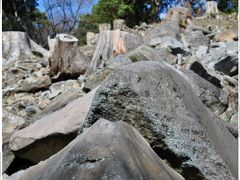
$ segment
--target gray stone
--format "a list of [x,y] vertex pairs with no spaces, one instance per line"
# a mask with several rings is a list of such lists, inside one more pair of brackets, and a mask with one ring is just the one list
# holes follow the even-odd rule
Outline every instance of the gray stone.
[[227,97],[227,94],[220,88],[211,83],[192,71],[186,70],[180,70],[186,74],[191,81],[190,83],[191,83],[194,88],[194,90],[199,97],[202,101],[204,105],[208,107],[212,112],[219,117],[219,115],[226,111],[228,104],[227,105],[228,101],[224,99]]
[[221,81],[221,80],[214,76],[210,74],[202,64],[197,61],[193,62],[190,66],[190,70],[191,70],[203,78],[210,82],[216,86],[220,88],[222,88]]
[[39,112],[40,112],[40,108],[36,105],[30,105],[28,106],[27,106],[25,110],[28,116],[32,116]]
[[[35,71],[34,73],[30,73],[26,74],[25,78],[22,78],[20,79],[17,74],[16,77],[14,74],[12,77],[14,80],[15,76],[17,81],[16,84],[7,86],[3,89],[4,95],[7,95],[19,92],[34,92],[38,90],[45,89],[46,89],[50,86],[51,82],[51,80],[49,76],[44,73],[44,70],[40,71]],[[10,84],[14,83],[12,82],[8,83]],[[24,73],[26,73],[25,71]],[[19,78],[19,80],[17,79]]]
[[236,56],[231,56],[223,57],[220,59],[218,61],[214,66],[214,68],[215,70],[223,73],[227,75],[233,76],[238,74],[238,55],[234,55]]
[[191,82],[187,76],[166,63],[162,62],[145,61],[147,62],[141,62],[133,63],[129,65],[121,66],[112,73],[106,81],[102,84],[95,97],[86,122],[85,127],[91,126],[100,118],[111,118],[112,122],[122,120],[130,124],[136,128],[150,144],[153,149],[173,167],[181,171],[182,175],[187,179],[191,176],[195,179],[197,178],[204,179],[233,179],[237,177],[237,163],[236,159],[237,153],[237,141],[226,128],[224,123],[215,116],[209,109],[205,107],[192,88]]
[[50,93],[48,94],[48,98],[51,99],[52,99],[58,96],[59,94],[69,92],[75,92],[81,89],[81,87],[78,81],[76,80],[65,80],[67,81],[62,81],[54,83],[49,87]]
[[167,37],[163,37],[159,43],[158,47],[165,48],[169,48],[171,49],[171,53],[175,55],[178,54],[190,55],[191,53],[190,49],[189,49],[186,47],[179,41],[175,38],[168,36]]
[[206,46],[199,46],[197,51],[196,52],[196,56],[199,60],[200,59],[205,55],[207,54],[209,48]]
[[81,180],[86,179],[92,180],[103,179],[151,179],[155,180],[159,179],[170,180],[183,180],[183,177],[176,172],[157,156],[143,137],[133,128],[122,122],[113,122],[101,119],[91,127],[85,131],[62,150],[45,161],[41,162],[37,165],[26,170],[17,172],[8,178],[10,180],[22,180],[29,179],[27,180],[44,179],[77,179]]
[[170,48],[166,48],[158,47],[158,46],[154,49],[156,49],[156,53],[166,62],[173,65],[174,64],[176,64],[176,55],[172,54],[171,52],[172,52]]
[[85,80],[84,86],[83,90],[88,91],[93,89],[99,85],[111,74],[113,70],[119,66],[124,64],[128,64],[132,62],[129,58],[123,55],[119,55],[117,56],[109,59],[108,65],[104,68],[100,70],[99,70],[92,74],[88,76]]
[[12,150],[20,157],[30,160],[32,162],[38,163],[40,161],[46,159],[60,150],[76,137],[78,131],[85,119],[89,110],[93,98],[97,89],[97,88],[84,96],[76,99],[61,109],[57,110],[52,113],[45,116],[26,127],[16,132],[11,136],[9,145]]
[[10,137],[16,130],[21,128],[26,125],[26,120],[22,118],[15,114],[8,112],[4,109],[3,108],[2,121],[2,160],[2,173],[4,173],[13,161],[15,157],[9,146],[9,141]]
[[157,61],[161,58],[156,54],[157,50],[154,50],[154,49],[147,46],[142,45],[137,48],[129,52],[127,55],[131,60],[133,62],[148,61],[150,60],[155,61],[155,60]]
[[183,42],[184,41],[187,45],[189,47],[194,51],[197,51],[198,47],[201,46],[208,46],[209,42],[209,39],[205,36],[204,35],[202,31],[190,31],[190,32],[183,34],[181,34],[181,38]]
[[176,38],[178,33],[179,33],[179,28],[176,28],[176,25],[171,23],[164,23],[166,24],[162,24],[155,28],[149,31],[144,37],[144,43],[147,45],[155,44],[157,40],[158,40],[163,37],[169,36],[174,37]]
[[[33,116],[32,121],[33,122],[42,118],[42,117],[52,113],[56,111],[61,109],[71,102],[79,97],[83,96],[83,92],[79,91],[74,91],[76,92],[65,92],[59,95],[55,98],[49,102],[44,106],[43,110],[39,112],[35,115]],[[42,101],[43,103],[43,100]]]
[[216,70],[225,74],[232,76],[238,74],[238,59],[237,42],[230,42],[226,43],[217,43],[213,44],[209,50],[209,53],[205,54],[200,60],[201,63],[207,68],[212,70]]
[[235,112],[232,116],[230,120],[230,124],[231,123],[235,125],[239,124],[238,123],[238,112]]

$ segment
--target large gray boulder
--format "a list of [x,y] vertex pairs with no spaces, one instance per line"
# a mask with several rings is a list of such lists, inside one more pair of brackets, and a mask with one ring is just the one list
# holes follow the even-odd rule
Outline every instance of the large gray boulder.
[[205,54],[200,60],[200,61],[205,67],[209,69],[218,71],[230,76],[233,76],[238,74],[238,42],[224,42],[226,43],[220,42],[222,43],[216,43],[212,44],[210,50],[209,48],[209,53]]
[[142,45],[137,48],[129,52],[127,55],[132,61],[132,62],[149,61],[157,61],[164,60],[164,61],[169,63],[170,64],[175,64],[176,62],[176,56],[170,53],[172,52],[170,48],[166,48],[157,46],[157,47],[153,49],[153,48],[143,45]]
[[2,119],[2,153],[3,151],[2,158],[2,163],[3,161],[2,167],[3,165],[2,172],[4,173],[10,165],[14,159],[15,157],[9,146],[9,141],[10,137],[14,132],[23,127],[27,124],[26,120],[22,118],[15,114],[9,112],[4,109],[3,108]]
[[137,48],[129,52],[127,55],[131,60],[133,62],[147,61],[151,60],[158,61],[160,58],[157,53],[157,50],[156,50],[152,48],[147,46],[142,45]]
[[114,121],[122,120],[134,126],[147,140],[158,155],[167,161],[170,165],[176,169],[187,179],[220,179],[224,180],[237,178],[237,140],[229,132],[222,121],[216,118],[213,114],[202,102],[194,91],[188,77],[168,64],[163,62],[158,62],[148,61],[146,62],[139,62],[119,67],[119,69],[115,70],[102,85],[95,96],[85,126],[88,127],[95,123],[100,118],[105,118]]
[[213,112],[217,115],[219,116],[221,114],[227,109],[227,96],[223,89],[220,88],[211,83],[192,71],[182,69],[181,71],[188,76],[188,77],[191,81],[191,83],[193,86],[196,93],[202,101],[205,106],[206,106]]
[[144,43],[147,45],[157,44],[155,43],[158,42],[160,38],[164,37],[169,36],[176,38],[178,33],[180,32],[180,28],[174,24],[170,22],[165,22],[167,23],[161,24],[157,27],[149,31],[144,37]]
[[180,25],[186,22],[187,19],[191,18],[191,10],[187,8],[183,7],[174,7],[176,8],[171,8],[168,12],[166,17],[163,22],[156,27],[149,31],[144,38],[144,42],[146,45],[150,45],[156,43],[156,41],[160,38],[168,36],[172,37],[177,38],[180,32],[182,31]]
[[[2,46],[3,44],[2,65],[3,86],[4,92],[9,90],[6,89],[14,89],[19,80],[25,81],[23,79],[27,78],[34,72],[38,73],[41,72],[46,71],[46,67],[48,64],[48,58],[49,52],[34,42],[23,32],[10,31],[8,32],[3,32],[3,39]],[[27,88],[28,89],[32,89],[31,87]],[[28,85],[32,87],[32,84]],[[37,79],[40,81],[42,79]]]
[[16,84],[11,86],[7,86],[7,87],[3,89],[3,94],[6,95],[13,93],[22,92],[35,92],[35,91],[43,89],[47,89],[51,84],[51,80],[49,76],[45,74],[41,74],[43,73],[39,71],[28,75],[27,76],[25,79],[20,79]]
[[110,58],[109,61],[108,65],[102,69],[98,70],[92,74],[86,77],[83,90],[86,91],[92,90],[93,89],[99,85],[111,74],[114,69],[121,65],[126,64],[132,63],[132,61],[127,57],[123,55],[119,55],[113,58]]
[[39,164],[24,171],[20,171],[7,178],[10,180],[15,180],[58,179],[76,179],[81,180],[86,179],[90,180],[107,179],[143,179],[150,180],[148,179],[156,180],[160,179],[171,180],[183,180],[183,177],[177,173],[158,157],[150,147],[146,140],[133,128],[123,122],[112,122],[101,118],[98,122],[84,132],[62,150],[47,160],[39,163]]
[[42,160],[46,159],[60,150],[64,147],[71,141],[75,138],[78,131],[85,119],[89,110],[91,103],[96,91],[96,89],[84,96],[78,98],[67,105],[63,108],[45,116],[25,128],[15,132],[11,137],[9,145],[12,151],[20,157],[27,159],[33,162],[37,163]]
[[182,35],[181,33],[181,39],[187,47],[190,47],[192,51],[197,51],[200,45],[201,46],[208,46],[210,41],[208,37],[204,36],[203,32],[201,31],[192,31],[191,29],[191,31],[183,33]]

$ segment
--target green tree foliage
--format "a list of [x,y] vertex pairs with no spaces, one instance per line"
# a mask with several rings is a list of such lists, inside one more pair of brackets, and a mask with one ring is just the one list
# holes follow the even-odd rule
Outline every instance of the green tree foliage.
[[81,17],[81,19],[77,32],[77,36],[80,40],[80,44],[84,44],[86,42],[85,37],[85,36],[88,31],[97,32],[98,27],[97,24],[102,23],[108,23],[112,24],[113,20],[116,19],[125,19],[128,26],[131,27],[141,22],[145,22],[149,23],[158,20],[159,18],[158,14],[159,14],[160,7],[162,0],[136,0],[100,0],[93,8],[92,14],[90,15],[86,15]]
[[139,22],[146,22],[148,23],[159,20],[159,15],[163,1],[164,0],[100,0],[97,5],[94,6],[92,15],[93,14],[96,18],[97,22],[101,23],[105,22],[110,23],[112,23],[114,19],[119,19],[117,18],[125,19],[128,26],[133,26],[137,24],[139,24]]
[[238,0],[219,0],[218,7],[220,11],[227,13],[238,12]]
[[98,24],[96,20],[93,15],[82,15],[81,18],[81,20],[78,28],[76,34],[76,36],[79,40],[79,44],[82,45],[86,44],[86,35],[88,31],[97,33],[98,31]]
[[49,23],[45,14],[40,12],[36,7],[37,5],[37,1],[35,0],[4,0],[3,3],[3,14],[2,23],[3,31],[21,31],[25,32],[34,40],[38,43],[43,44],[44,40],[45,42],[47,37],[43,38],[43,34],[40,30],[47,27],[48,23]]
[[119,18],[123,18],[127,20],[127,16],[132,16],[134,12],[133,7],[133,3],[127,3],[122,0],[100,0],[98,4],[94,6],[93,11],[93,15],[98,23],[112,23],[113,20]]
[[33,22],[36,18],[36,14],[34,13],[36,9],[37,8],[35,8],[37,4],[36,0],[4,0],[3,3],[3,31],[10,30],[15,30],[26,31],[33,28]]

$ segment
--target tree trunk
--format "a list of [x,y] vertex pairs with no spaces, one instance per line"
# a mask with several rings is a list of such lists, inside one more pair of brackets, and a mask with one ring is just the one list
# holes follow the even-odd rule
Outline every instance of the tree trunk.
[[216,16],[219,12],[217,5],[217,2],[215,1],[207,1],[206,4],[206,14],[213,16]]
[[86,37],[87,45],[90,46],[96,45],[97,40],[98,36],[98,33],[88,32],[87,33]]
[[125,20],[121,19],[115,19],[113,22],[113,30],[119,29],[122,30],[126,30],[127,27],[126,24]]
[[10,31],[8,32],[3,32],[2,40],[3,50],[3,58],[6,59],[6,64],[14,62],[20,59],[20,60],[24,60],[24,57],[29,57],[34,55],[34,53],[42,54],[40,55],[43,56],[47,57],[48,55],[48,51],[43,48],[30,39],[26,34],[27,33],[14,31]]
[[100,32],[96,48],[87,74],[89,74],[93,72],[98,68],[102,68],[106,63],[107,65],[107,61],[111,56],[115,56],[121,54],[127,53],[129,50],[134,49],[140,45],[141,43],[141,39],[137,36],[131,33],[126,32],[118,30],[111,31],[109,30]]
[[73,36],[65,34],[58,34],[55,39],[56,40],[50,40],[50,55],[49,60],[50,70],[51,76],[56,76],[56,78],[63,77],[61,76],[73,77],[77,77],[82,74],[84,74],[87,68],[87,63],[85,59],[81,53],[80,52],[78,45],[78,39]]
[[165,19],[164,22],[168,21],[169,22],[176,24],[176,26],[182,25],[187,23],[187,20],[192,19],[193,15],[192,17],[192,10],[184,7],[175,7],[177,8],[172,8],[169,10]]
[[107,30],[111,30],[111,24],[106,23],[102,23],[100,24],[99,25],[99,32]]

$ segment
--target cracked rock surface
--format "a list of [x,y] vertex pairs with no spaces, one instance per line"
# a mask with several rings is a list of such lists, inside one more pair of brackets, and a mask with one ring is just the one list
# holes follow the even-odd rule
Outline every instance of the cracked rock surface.
[[150,147],[146,140],[132,127],[131,127],[124,122],[114,122],[103,119],[98,120],[92,127],[86,130],[67,146],[62,150],[47,160],[39,163],[39,164],[24,171],[20,171],[9,177],[9,180],[22,180],[29,179],[27,180],[48,179],[93,179],[144,179],[155,180],[159,179],[172,180],[180,180],[184,178],[177,173],[164,162],[157,155]]
[[153,149],[159,152],[159,156],[167,160],[179,172],[188,177],[185,172],[193,168],[201,179],[234,179],[237,175],[237,161],[234,160],[237,153],[237,141],[228,131],[223,123],[211,112],[207,109],[194,91],[188,77],[165,62],[145,61],[119,67],[102,85],[94,98],[85,126],[90,126],[101,118],[111,119],[113,121],[123,120],[136,128],[151,145]]

